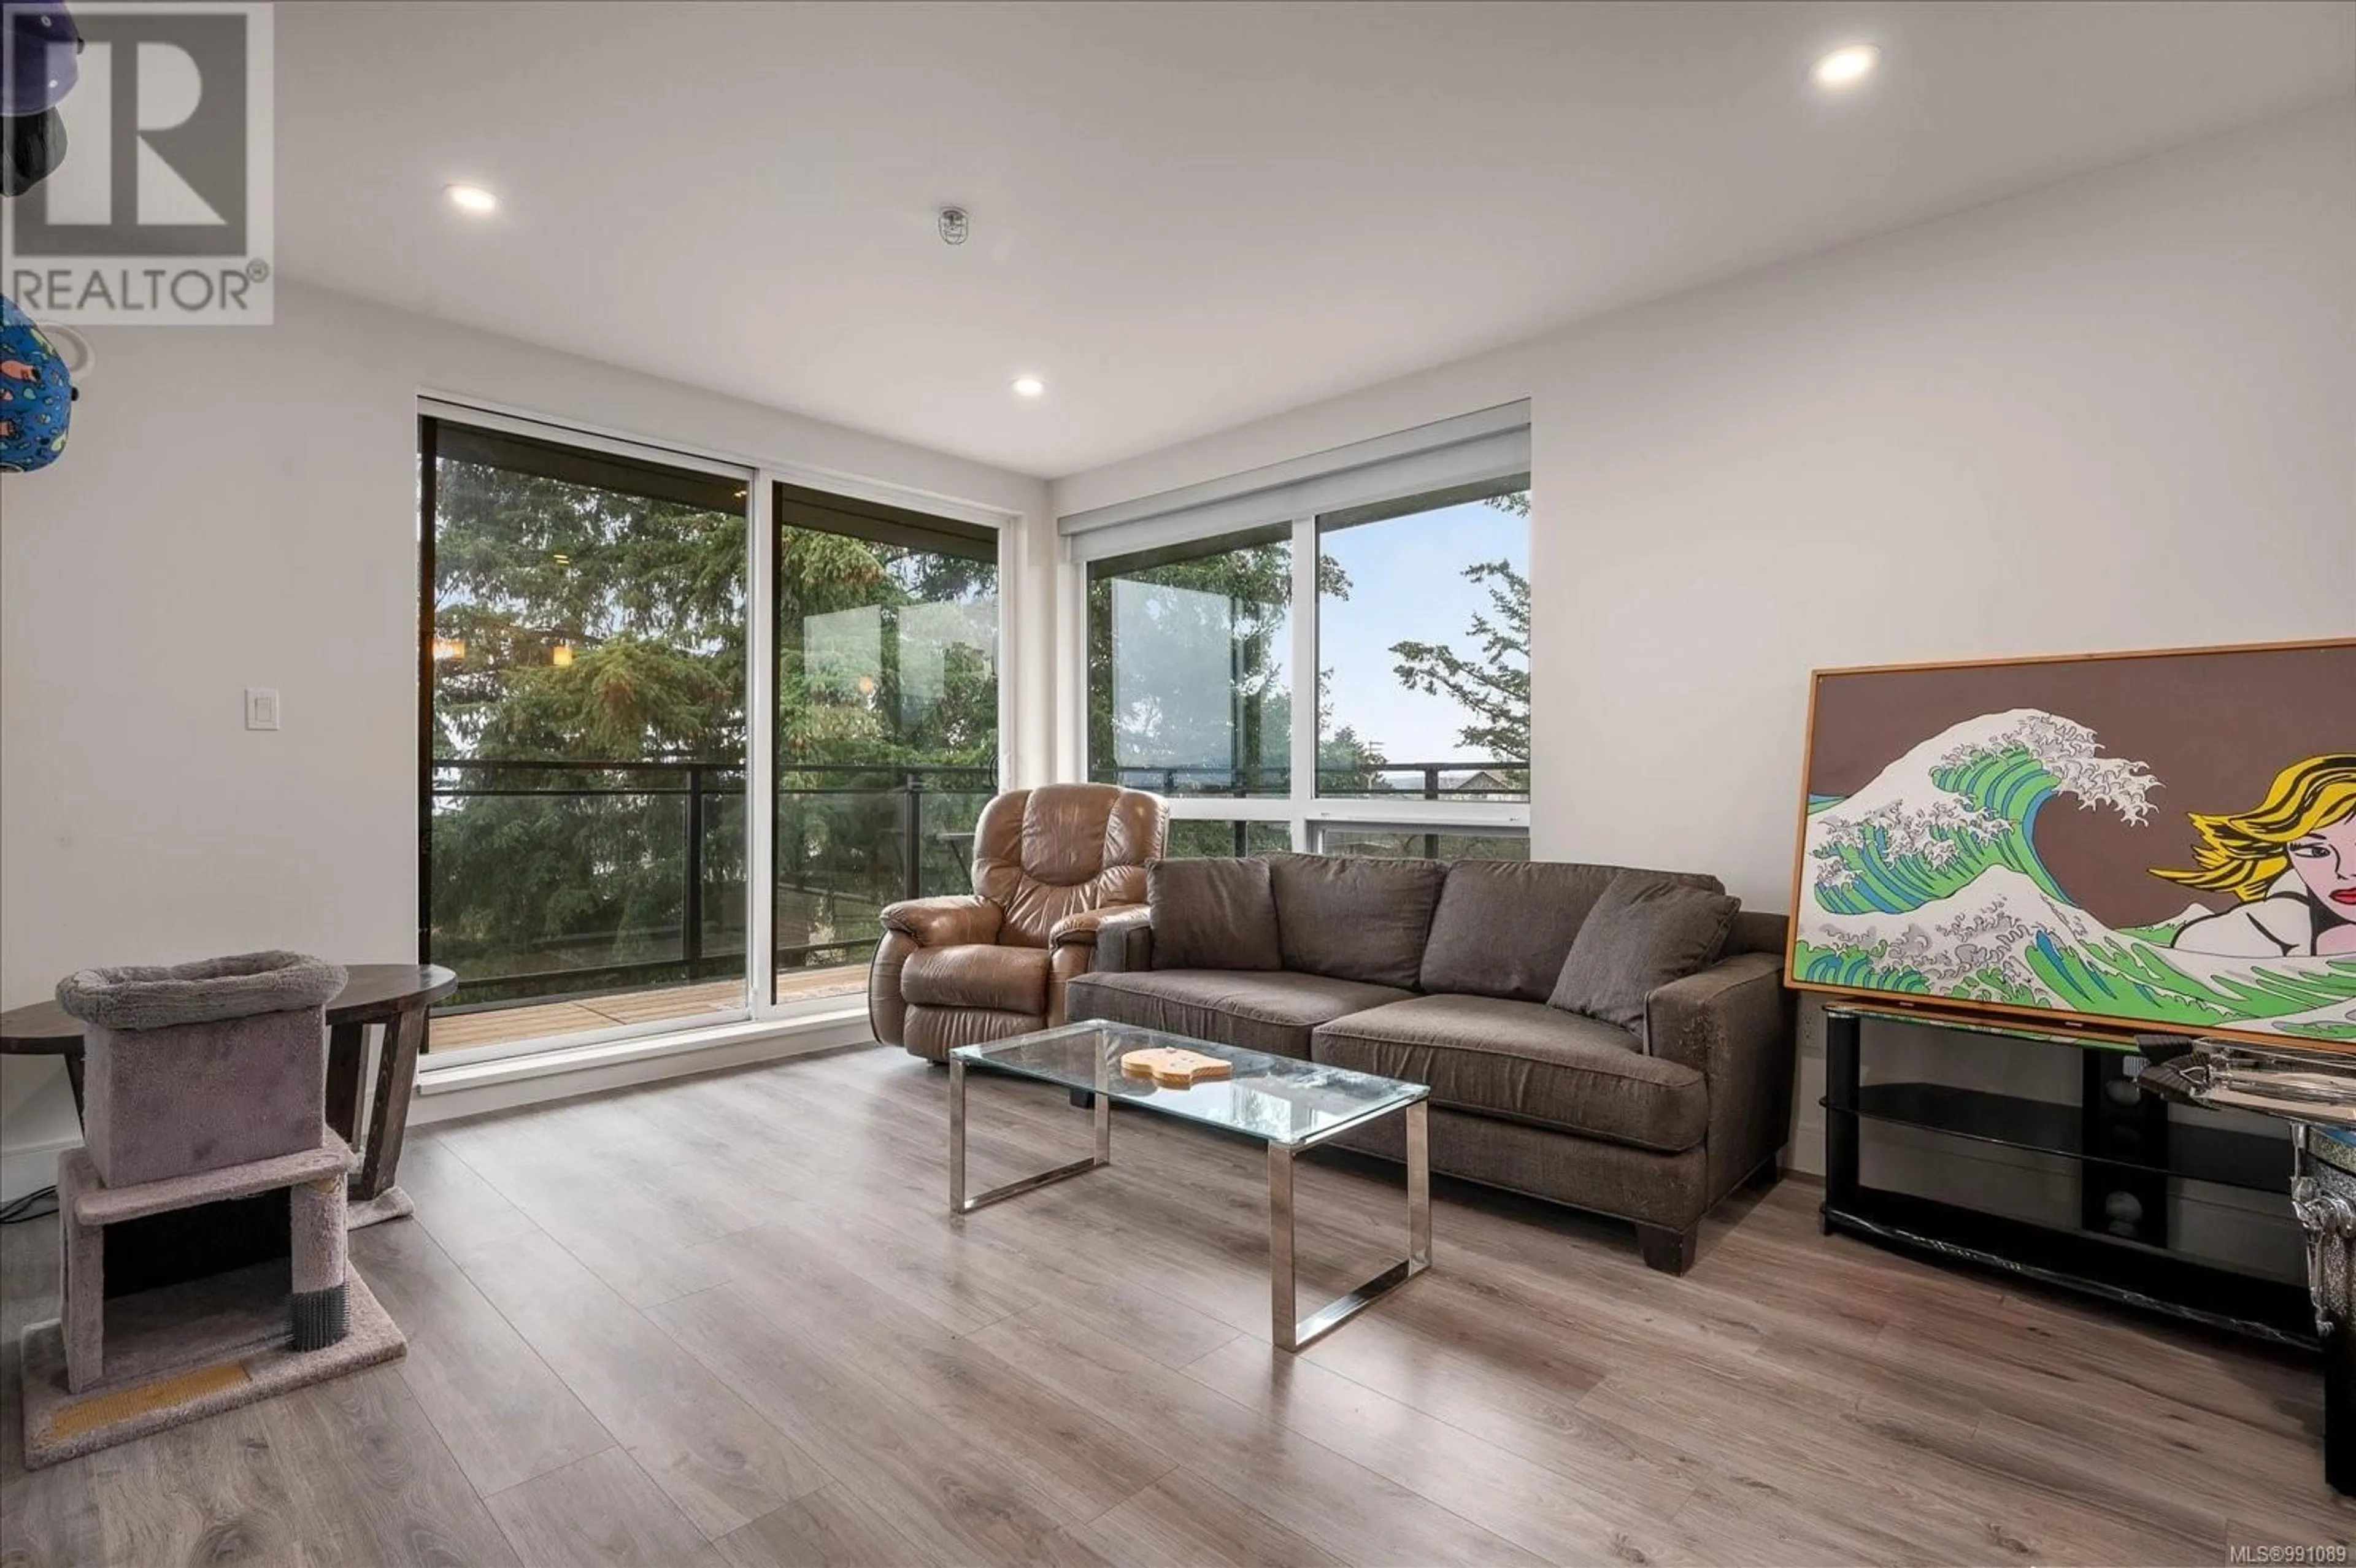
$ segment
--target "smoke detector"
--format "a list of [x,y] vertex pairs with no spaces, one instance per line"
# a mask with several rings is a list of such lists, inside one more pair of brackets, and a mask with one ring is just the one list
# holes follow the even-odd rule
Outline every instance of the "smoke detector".
[[952,247],[963,244],[969,237],[970,225],[968,211],[958,205],[940,208],[937,217],[938,232],[945,242]]

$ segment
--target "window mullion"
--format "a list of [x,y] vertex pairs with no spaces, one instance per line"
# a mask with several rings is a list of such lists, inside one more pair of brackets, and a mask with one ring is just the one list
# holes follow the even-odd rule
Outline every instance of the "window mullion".
[[755,1018],[775,1013],[775,921],[778,870],[776,859],[776,539],[772,504],[772,475],[763,471],[749,482],[747,507],[747,616],[746,795],[745,830],[747,859],[746,958],[747,997]]
[[1318,631],[1319,532],[1313,515],[1293,520],[1290,699],[1290,803],[1293,848],[1309,850],[1305,816],[1317,796],[1320,687]]

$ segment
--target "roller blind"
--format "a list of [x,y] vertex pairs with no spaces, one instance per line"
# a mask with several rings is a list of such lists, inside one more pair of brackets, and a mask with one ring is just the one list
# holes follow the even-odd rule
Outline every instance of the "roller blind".
[[1162,549],[1183,541],[1234,533],[1296,517],[1347,511],[1526,472],[1530,468],[1529,404],[1522,400],[1205,483],[1061,517],[1056,524],[1076,560],[1089,561]]

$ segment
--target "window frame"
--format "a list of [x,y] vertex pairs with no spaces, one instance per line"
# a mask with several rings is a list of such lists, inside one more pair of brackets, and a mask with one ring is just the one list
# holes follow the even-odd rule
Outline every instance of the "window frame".
[[[1289,670],[1292,724],[1287,795],[1169,796],[1166,804],[1172,820],[1240,820],[1286,824],[1294,850],[1311,852],[1321,829],[1328,826],[1401,828],[1435,832],[1455,829],[1503,836],[1529,834],[1530,802],[1426,800],[1418,798],[1322,796],[1317,793],[1319,609],[1320,512],[1305,510],[1258,517],[1226,509],[1179,533],[1157,530],[1153,549],[1167,549],[1258,529],[1290,528],[1293,552]],[[1069,534],[1062,540],[1062,597],[1072,611],[1060,660],[1070,684],[1058,701],[1070,727],[1072,771],[1067,776],[1094,777],[1089,714],[1089,592],[1092,560],[1075,549]],[[1419,486],[1363,505],[1411,502],[1420,494],[1438,494]],[[1501,483],[1527,471],[1526,464],[1499,468],[1481,483]]]

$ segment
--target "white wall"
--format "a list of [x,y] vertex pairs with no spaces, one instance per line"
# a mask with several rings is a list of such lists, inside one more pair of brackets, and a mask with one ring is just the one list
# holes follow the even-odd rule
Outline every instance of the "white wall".
[[[70,969],[284,944],[354,961],[412,959],[416,927],[416,398],[425,389],[748,459],[812,467],[997,509],[1044,528],[1045,488],[1036,480],[316,290],[286,286],[267,329],[102,328],[66,457],[44,473],[0,479],[0,1007],[39,999]],[[0,1073],[0,1142],[14,1152],[74,1131],[70,1105],[50,1063],[12,1060]],[[1044,659],[1023,644],[1018,611],[1015,656],[1038,685],[1012,694],[1017,726],[1044,739],[1015,757],[1019,774],[1044,773]],[[1045,603],[1048,553],[1021,541],[1010,606]],[[242,730],[242,688],[278,688],[284,727],[273,734]]]
[[[1787,910],[1808,669],[1824,666],[2356,634],[2356,108],[2342,103],[1615,315],[1516,347],[1057,483],[1058,515],[1155,493],[1522,397],[1533,400],[1534,849],[1538,856],[1711,869],[1753,908]],[[1816,1081],[1804,1073],[1796,1157],[1814,1161]],[[1058,761],[1076,754],[1066,714]]]
[[2356,108],[2342,105],[2190,147],[1621,314],[1475,359],[1055,483],[1058,515],[1133,498],[1526,396],[1533,400],[1534,846],[1538,854],[1710,869],[1755,908],[1786,908],[1808,669],[1820,666],[2356,633]]

